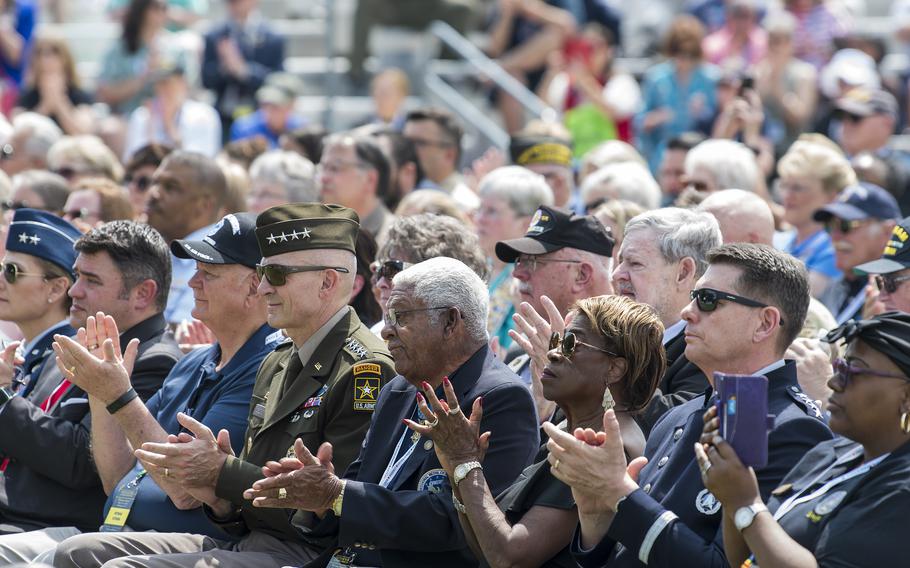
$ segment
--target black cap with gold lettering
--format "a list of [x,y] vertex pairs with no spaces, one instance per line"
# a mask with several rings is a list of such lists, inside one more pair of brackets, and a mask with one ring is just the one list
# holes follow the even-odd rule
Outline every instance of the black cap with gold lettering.
[[508,263],[515,262],[520,255],[541,255],[565,248],[573,248],[587,251],[603,256],[611,257],[615,241],[609,230],[594,216],[580,216],[563,209],[541,206],[534,215],[524,237],[497,242],[495,246],[495,253],[500,260]]
[[894,228],[890,238],[886,245],[882,255],[879,259],[856,266],[853,271],[860,275],[873,274],[887,274],[910,268],[910,217],[906,217]]
[[256,220],[256,236],[263,258],[294,251],[320,249],[334,249],[347,250],[353,253],[360,225],[359,218],[354,210],[339,205],[315,203],[292,203],[272,207],[261,213]]

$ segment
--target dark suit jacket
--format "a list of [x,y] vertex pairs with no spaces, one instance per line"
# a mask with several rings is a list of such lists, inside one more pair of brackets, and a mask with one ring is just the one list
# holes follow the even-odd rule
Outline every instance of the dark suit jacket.
[[665,345],[667,361],[667,367],[657,390],[646,408],[636,416],[636,420],[647,438],[660,417],[670,409],[686,402],[704,391],[709,385],[704,373],[686,358],[685,353],[686,344],[683,330]]
[[248,67],[248,76],[243,79],[236,78],[226,72],[220,64],[217,47],[220,40],[231,35],[231,26],[229,22],[218,24],[205,35],[202,71],[202,84],[216,93],[216,109],[223,115],[232,115],[237,105],[249,105],[253,111],[256,107],[254,96],[256,91],[263,83],[267,74],[283,69],[285,43],[284,38],[274,33],[265,21],[257,25],[250,42],[242,43],[239,47]]
[[[83,531],[96,531],[102,522],[101,514],[106,497],[91,457],[90,440],[90,419],[88,397],[82,389],[70,384],[58,402],[45,412],[39,406],[61,385],[63,378],[53,359],[55,353],[48,348],[49,361],[28,396],[13,398],[0,409],[0,452],[11,459],[4,476],[0,476],[0,532],[18,532],[53,526],[75,526]],[[160,313],[123,332],[120,339],[124,348],[132,338],[138,338],[141,342],[131,381],[144,400],[156,392],[170,369],[183,355],[173,337],[166,329],[166,321]]]
[[[417,389],[399,375],[382,391],[361,453],[345,474],[347,481],[341,519],[331,513],[311,529],[312,515],[299,512],[293,520],[307,539],[337,534],[339,547],[349,547],[357,556],[355,564],[388,568],[422,566],[445,567],[476,567],[477,563],[467,546],[452,502],[450,482],[440,464],[429,440],[419,440],[413,453],[387,488],[379,484],[405,428],[401,419],[412,417],[415,410]],[[533,460],[539,447],[538,424],[534,402],[528,388],[484,345],[450,377],[463,411],[469,414],[475,399],[482,395],[484,412],[480,431],[492,431],[491,444],[483,463],[485,477],[494,496],[508,487]]]
[[[705,394],[672,409],[655,426],[644,450],[649,462],[641,471],[638,482],[641,488],[633,492],[620,505],[606,537],[590,551],[580,551],[577,532],[573,544],[573,556],[582,567],[640,567],[639,553],[648,531],[666,511],[672,511],[678,518],[660,531],[647,557],[647,566],[672,568],[694,559],[699,559],[697,565],[706,568],[726,568],[728,564],[724,552],[721,527],[722,514],[720,503],[704,487],[693,449],[703,430],[703,414],[715,399],[710,390]],[[798,386],[795,362],[789,361],[784,366],[769,373],[768,412],[776,417],[768,438],[768,465],[756,471],[762,498],[766,500],[795,463],[820,442],[831,439],[832,435],[823,420],[819,411]]]

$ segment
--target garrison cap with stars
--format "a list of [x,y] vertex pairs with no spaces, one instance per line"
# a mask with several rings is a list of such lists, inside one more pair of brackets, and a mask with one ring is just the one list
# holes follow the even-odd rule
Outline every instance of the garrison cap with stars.
[[263,258],[294,251],[320,249],[338,249],[354,252],[356,240],[360,225],[357,213],[352,209],[338,205],[315,203],[294,203],[276,206],[265,210],[256,218],[256,235]]
[[16,210],[8,232],[6,250],[27,254],[46,260],[62,268],[75,280],[73,269],[77,254],[73,245],[82,235],[80,231],[68,222],[51,213],[34,209],[24,208]]

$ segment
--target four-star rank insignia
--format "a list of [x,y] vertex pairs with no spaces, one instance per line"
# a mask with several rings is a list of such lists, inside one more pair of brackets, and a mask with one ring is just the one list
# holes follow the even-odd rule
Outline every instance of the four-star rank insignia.
[[353,409],[356,411],[373,411],[377,400],[381,384],[381,365],[373,363],[358,363],[353,366],[354,386]]

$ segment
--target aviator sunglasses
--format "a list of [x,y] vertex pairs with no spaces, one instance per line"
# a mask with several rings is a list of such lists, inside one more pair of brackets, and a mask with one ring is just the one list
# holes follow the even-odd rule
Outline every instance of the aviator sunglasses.
[[574,355],[578,347],[581,346],[607,354],[614,357],[620,356],[610,351],[578,340],[576,335],[572,332],[566,332],[563,338],[559,332],[553,332],[550,338],[549,345],[549,350],[560,348],[560,353],[567,359],[571,359]]
[[327,270],[333,270],[343,273],[349,273],[348,269],[343,267],[321,266],[317,265],[307,266],[289,266],[277,264],[270,264],[266,265],[256,264],[256,270],[257,274],[260,279],[264,278],[271,286],[282,286],[286,284],[288,275],[293,273],[312,272]]
[[15,284],[18,278],[24,276],[31,276],[44,278],[48,278],[48,276],[44,274],[34,273],[29,273],[22,271],[18,265],[10,262],[0,262],[0,269],[2,269],[4,279],[10,284]]
[[377,281],[384,278],[390,282],[394,277],[394,276],[411,266],[411,263],[399,260],[378,261],[378,260],[370,264],[370,271],[374,274]]

